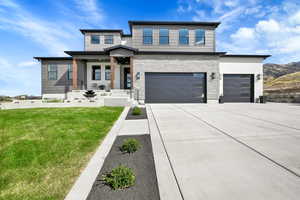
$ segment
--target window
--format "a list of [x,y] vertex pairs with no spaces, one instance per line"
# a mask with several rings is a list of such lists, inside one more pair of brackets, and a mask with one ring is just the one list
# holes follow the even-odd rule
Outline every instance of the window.
[[108,64],[106,67],[105,65],[105,80],[110,80],[111,76],[111,68]]
[[105,39],[104,43],[107,44],[113,44],[113,35],[105,35],[104,38],[105,36],[104,40]]
[[184,45],[188,45],[189,43],[189,30],[187,29],[180,29],[179,32],[179,44]]
[[101,80],[101,66],[97,65],[93,65],[95,66],[92,66],[92,80]]
[[48,80],[57,80],[57,65],[51,64],[49,65],[48,66]]
[[100,35],[91,35],[91,44],[100,44]]
[[152,44],[152,39],[153,41],[152,34],[152,29],[150,28],[144,28],[143,31],[143,44]]
[[205,30],[201,29],[196,29],[195,32],[195,44],[197,45],[204,44],[205,42]]
[[73,77],[72,72],[73,72],[72,69],[72,65],[70,64],[68,64],[67,73],[67,78],[68,80],[72,80],[72,75]]
[[160,29],[159,32],[159,43],[165,45],[165,44],[169,44],[169,30],[167,29]]

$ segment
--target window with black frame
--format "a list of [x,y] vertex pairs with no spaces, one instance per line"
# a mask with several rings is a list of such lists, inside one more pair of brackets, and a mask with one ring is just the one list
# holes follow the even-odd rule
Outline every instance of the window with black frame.
[[97,65],[93,65],[92,68],[92,80],[101,80],[101,66]]
[[57,65],[53,64],[49,64],[51,65],[48,65],[48,80],[57,80]]
[[196,29],[195,32],[195,44],[197,45],[201,45],[205,44],[205,30],[201,29]]
[[188,45],[189,43],[189,30],[187,29],[180,29],[179,32],[179,44],[182,45]]
[[91,44],[100,44],[100,35],[91,35]]
[[113,35],[105,35],[104,38],[104,43],[107,44],[113,44]]
[[168,29],[163,28],[159,30],[159,43],[162,45],[168,45],[169,43],[169,29]]
[[67,78],[68,80],[72,80],[72,74],[73,70],[72,69],[72,65],[70,64],[68,64],[67,73]]
[[144,28],[143,31],[143,44],[150,45],[152,44],[153,40],[153,32],[152,28]]
[[105,80],[111,80],[111,68],[108,64],[106,67],[105,65]]

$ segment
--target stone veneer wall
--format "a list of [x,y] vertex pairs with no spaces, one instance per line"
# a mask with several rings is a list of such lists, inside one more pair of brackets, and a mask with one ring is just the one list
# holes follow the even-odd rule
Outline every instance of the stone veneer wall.
[[[218,101],[219,95],[219,56],[211,56],[189,55],[136,55],[133,60],[134,76],[134,88],[139,90],[139,99],[144,101],[145,97],[145,72],[207,72],[207,98],[208,102],[213,101]],[[137,71],[141,73],[140,79],[136,81],[136,75]],[[211,79],[210,75],[213,71],[215,74],[215,79]]]

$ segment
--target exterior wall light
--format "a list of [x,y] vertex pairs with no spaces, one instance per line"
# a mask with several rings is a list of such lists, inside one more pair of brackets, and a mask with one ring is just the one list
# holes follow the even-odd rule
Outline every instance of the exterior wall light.
[[212,72],[210,76],[212,80],[215,79],[215,72]]
[[257,80],[260,80],[261,78],[261,74],[257,74],[256,77]]
[[139,80],[140,78],[140,72],[137,72],[136,75],[136,80]]

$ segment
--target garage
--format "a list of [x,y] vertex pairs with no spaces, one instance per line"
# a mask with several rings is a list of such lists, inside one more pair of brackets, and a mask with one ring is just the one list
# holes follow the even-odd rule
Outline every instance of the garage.
[[145,102],[148,103],[206,103],[206,73],[145,73]]
[[223,77],[223,101],[226,102],[254,102],[254,75],[248,74],[224,74]]

